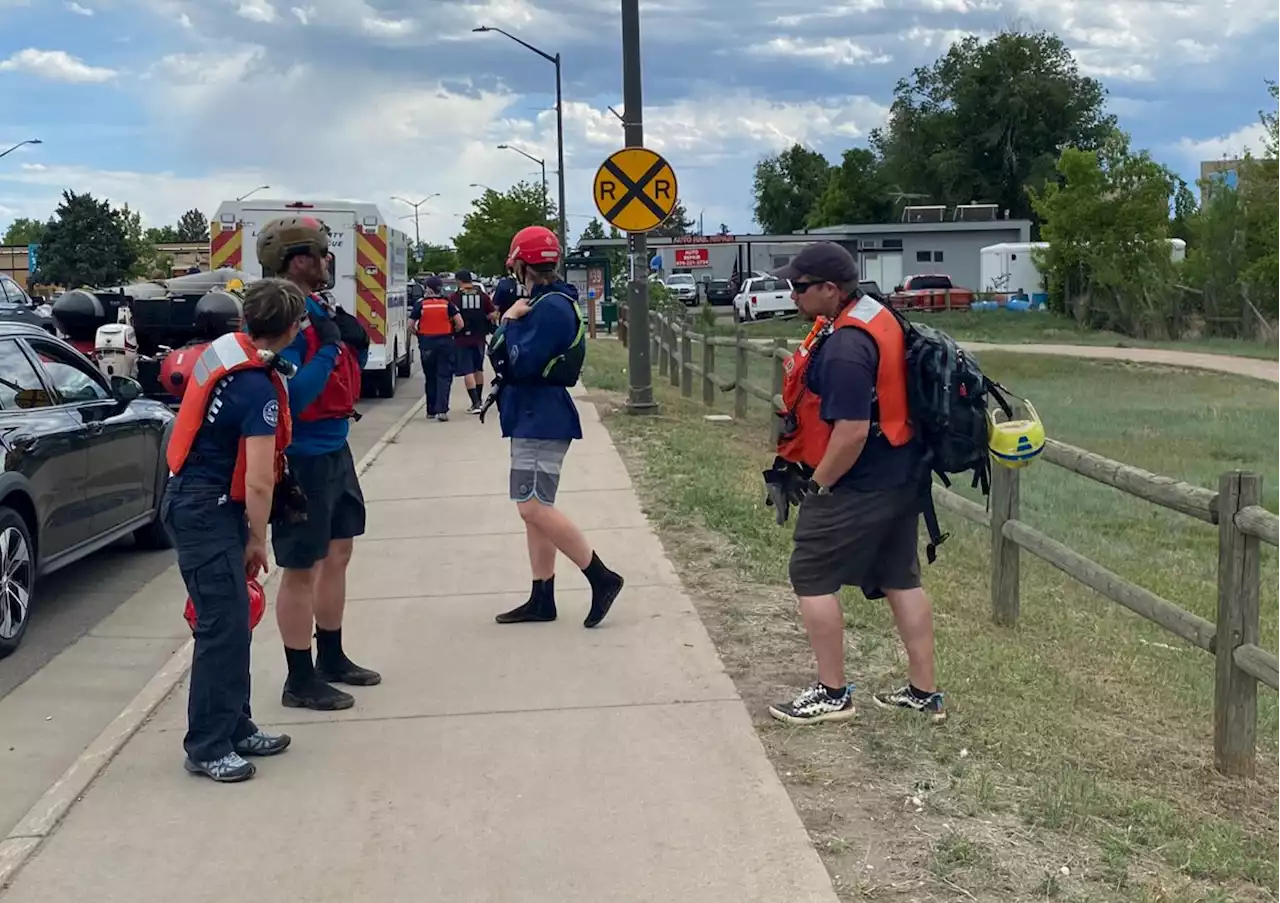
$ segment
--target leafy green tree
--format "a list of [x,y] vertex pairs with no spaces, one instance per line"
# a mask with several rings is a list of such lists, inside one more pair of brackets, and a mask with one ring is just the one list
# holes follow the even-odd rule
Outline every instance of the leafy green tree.
[[472,209],[463,219],[463,229],[454,239],[459,265],[479,274],[493,275],[505,272],[505,263],[511,240],[516,232],[529,225],[543,225],[555,231],[558,225],[556,208],[548,204],[546,216],[543,216],[543,195],[541,187],[521,180],[504,193],[486,189],[482,195],[472,202]]
[[671,212],[663,223],[649,233],[653,236],[674,237],[692,234],[691,229],[695,225],[694,220],[690,217],[683,203],[677,200]]
[[18,218],[13,220],[5,232],[0,244],[22,246],[20,245],[39,244],[42,240],[47,228],[46,224],[32,218]]
[[153,245],[178,243],[181,241],[176,229],[172,226],[164,226],[162,227],[148,227],[143,234],[145,240]]
[[135,259],[129,270],[129,275],[133,277],[167,278],[171,273],[165,265],[165,257],[158,252],[154,242],[150,241],[142,225],[140,213],[131,209],[127,203],[115,211],[124,230]]
[[728,225],[724,223],[720,223],[718,229],[718,234],[723,235],[727,235],[731,234],[730,230]]
[[1106,92],[1098,81],[1081,75],[1069,48],[1054,34],[1005,32],[985,42],[972,35],[955,44],[931,66],[919,68],[896,85],[888,124],[872,133],[872,146],[884,163],[886,177],[907,192],[926,194],[937,203],[966,204],[974,201],[995,203],[1018,219],[1036,216],[1027,189],[1039,192],[1054,175],[1063,147],[1097,151],[1116,130],[1115,118],[1104,112]]
[[422,247],[421,262],[421,270],[433,273],[455,272],[459,269],[457,252],[453,248],[443,245],[424,243]]
[[893,214],[894,206],[889,187],[874,153],[866,149],[852,148],[843,153],[841,165],[833,168],[825,190],[810,212],[807,222],[809,228],[849,224],[890,222]]
[[766,234],[791,234],[804,228],[815,205],[826,189],[831,176],[831,168],[827,160],[819,153],[796,144],[777,155],[760,161],[755,168],[753,187],[754,207],[754,218]]
[[130,239],[124,217],[110,207],[108,201],[98,201],[88,194],[77,194],[66,189],[54,217],[48,226],[41,245],[37,272],[33,278],[38,284],[70,287],[117,284],[128,278],[137,261],[137,247]]
[[197,208],[188,209],[180,218],[175,229],[179,241],[191,243],[210,241],[209,219]]

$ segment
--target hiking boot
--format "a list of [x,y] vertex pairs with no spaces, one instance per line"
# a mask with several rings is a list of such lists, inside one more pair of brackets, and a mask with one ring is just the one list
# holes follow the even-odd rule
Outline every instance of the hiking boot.
[[443,412],[436,415],[437,421],[442,422],[447,422],[449,419],[449,415],[447,412]]
[[315,668],[317,677],[322,681],[330,683],[341,683],[354,686],[373,686],[381,683],[381,676],[378,672],[359,666],[347,659],[344,655],[341,661],[335,664],[331,664],[318,657]]
[[286,680],[282,695],[282,705],[286,707],[299,708],[307,708],[319,711],[332,711],[350,709],[354,704],[354,697],[332,686],[315,676],[309,680],[298,684],[291,684]]
[[288,734],[272,734],[259,729],[253,734],[239,741],[234,744],[234,751],[241,756],[251,756],[266,757],[276,755],[286,750],[292,741]]
[[235,783],[251,779],[256,773],[256,766],[242,758],[238,753],[234,751],[216,760],[197,762],[189,758],[184,761],[184,768],[189,774],[206,776],[218,783]]
[[798,694],[793,700],[769,706],[769,714],[777,720],[792,724],[814,724],[824,722],[844,721],[853,718],[856,712],[849,686],[845,687],[842,695],[832,698],[822,684],[816,683]]
[[907,709],[925,714],[935,723],[940,723],[946,720],[947,714],[943,707],[943,695],[939,692],[934,692],[924,696],[919,695],[908,685],[893,691],[872,694],[872,699],[877,706],[887,709]]

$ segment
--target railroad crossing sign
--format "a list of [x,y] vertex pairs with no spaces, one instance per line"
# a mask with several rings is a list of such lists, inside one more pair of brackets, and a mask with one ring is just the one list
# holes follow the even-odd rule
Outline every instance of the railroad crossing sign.
[[678,195],[676,176],[672,167],[662,156],[647,148],[633,147],[613,152],[598,169],[594,182],[593,194],[598,211],[610,223],[626,233],[641,233],[651,231],[663,223],[675,207]]

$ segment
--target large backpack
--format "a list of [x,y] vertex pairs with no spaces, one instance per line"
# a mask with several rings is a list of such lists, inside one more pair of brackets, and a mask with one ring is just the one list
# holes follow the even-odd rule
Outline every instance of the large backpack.
[[[1002,391],[1003,387],[983,374],[975,358],[963,349],[946,333],[926,325],[909,322],[899,311],[889,308],[904,330],[906,340],[908,404],[913,427],[925,450],[925,461],[930,471],[938,476],[944,486],[951,487],[951,476],[972,472],[972,487],[980,488],[984,497],[989,494],[990,476],[988,401],[992,398],[1008,416],[1012,417],[1012,410]],[[923,512],[929,537],[926,553],[930,564],[936,559],[936,549],[949,535],[941,532],[930,487],[926,486]]]

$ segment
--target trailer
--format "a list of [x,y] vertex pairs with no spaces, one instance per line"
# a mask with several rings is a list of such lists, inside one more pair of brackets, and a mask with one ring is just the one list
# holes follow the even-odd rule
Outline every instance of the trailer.
[[235,267],[257,277],[267,275],[255,257],[258,229],[281,216],[311,216],[321,221],[330,232],[329,291],[338,305],[356,316],[370,339],[369,354],[362,379],[364,394],[388,398],[395,394],[397,378],[410,376],[415,345],[411,338],[407,314],[409,235],[390,226],[376,204],[341,201],[252,200],[222,202],[210,225],[210,267]]
[[[982,248],[980,252],[980,279],[979,292],[1004,295],[1022,293],[1032,296],[1046,292],[1043,277],[1035,263],[1033,251],[1050,247],[1048,242],[1004,242]],[[1174,238],[1165,240],[1169,243],[1171,261],[1176,262],[1186,259],[1186,241]]]

